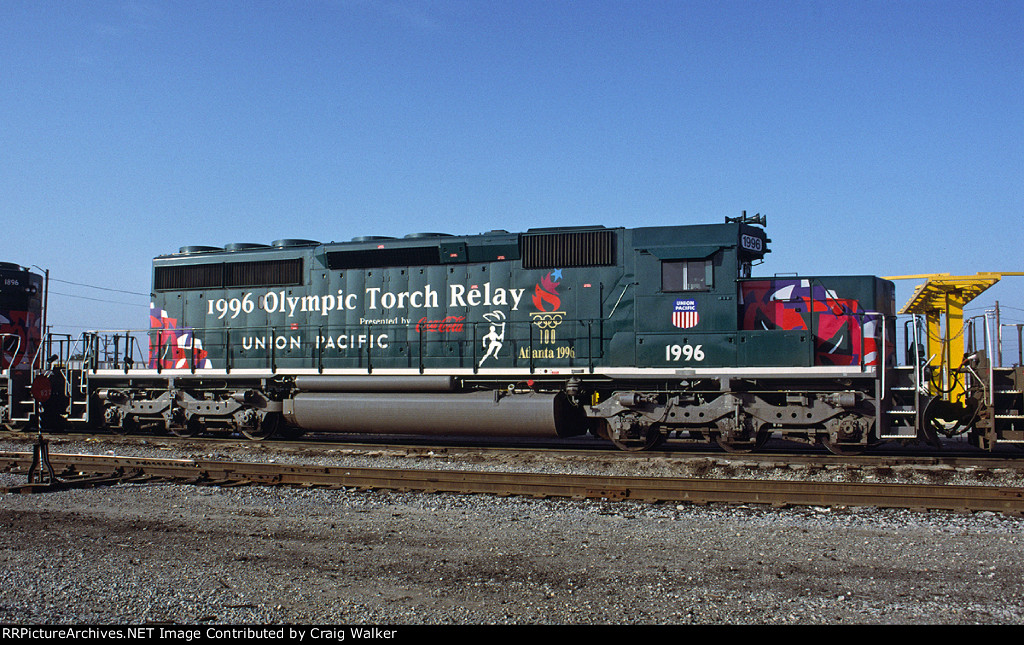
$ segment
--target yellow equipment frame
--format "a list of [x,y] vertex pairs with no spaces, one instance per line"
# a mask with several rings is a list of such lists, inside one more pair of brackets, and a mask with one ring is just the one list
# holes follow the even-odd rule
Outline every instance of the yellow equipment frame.
[[966,305],[996,283],[1004,276],[1022,276],[1024,272],[980,272],[973,276],[953,276],[947,273],[910,275],[885,277],[889,280],[926,279],[925,283],[918,286],[911,298],[898,313],[925,315],[929,356],[928,363],[942,374],[942,393],[947,401],[959,400],[965,392],[961,382],[955,383],[952,373],[959,368],[964,355],[964,329],[963,310]]

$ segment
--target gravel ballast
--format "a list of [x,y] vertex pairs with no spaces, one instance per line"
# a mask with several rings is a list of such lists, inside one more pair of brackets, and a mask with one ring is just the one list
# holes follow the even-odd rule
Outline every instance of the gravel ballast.
[[[1018,624],[1024,622],[1023,519],[988,512],[965,514],[859,508],[657,505],[626,502],[555,500],[344,490],[130,484],[93,489],[0,497],[5,584],[0,591],[0,621],[9,624],[572,624]],[[95,453],[129,452],[97,442],[90,445]],[[53,452],[84,452],[79,445],[53,446]],[[2,450],[25,450],[25,444],[3,443]],[[161,447],[159,457],[186,456]]]

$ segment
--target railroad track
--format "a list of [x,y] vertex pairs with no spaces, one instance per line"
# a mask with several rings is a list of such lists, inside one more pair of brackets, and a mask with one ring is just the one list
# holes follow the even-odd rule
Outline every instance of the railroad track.
[[[990,511],[1014,514],[1024,514],[1024,488],[919,484],[845,483],[734,478],[724,479],[607,476],[483,471],[371,468],[239,462],[230,461],[60,454],[48,455],[56,478],[46,483],[26,483],[5,487],[4,492],[39,492],[75,487],[167,481],[221,486],[272,485],[477,494],[547,498],[630,500],[638,502],[760,504],[775,506],[866,506],[925,510]],[[33,460],[31,453],[0,453],[0,470],[9,473],[29,473]]]
[[[788,449],[747,453],[733,453],[712,449],[624,452],[604,444],[567,441],[530,442],[523,446],[501,441],[481,443],[456,440],[441,443],[418,438],[406,442],[369,436],[356,440],[328,435],[312,436],[296,441],[278,440],[259,442],[234,437],[204,436],[183,438],[167,435],[107,435],[66,433],[50,435],[52,442],[98,441],[115,446],[144,444],[150,447],[178,447],[186,445],[210,444],[213,450],[240,447],[287,452],[350,451],[387,451],[410,456],[428,454],[531,455],[560,456],[572,458],[602,456],[610,460],[648,462],[657,459],[707,459],[722,463],[755,464],[762,468],[777,467],[819,469],[843,466],[868,470],[893,468],[1000,470],[1024,472],[1024,458],[1017,453],[998,454],[950,449],[929,454],[903,453],[896,451],[880,451],[854,456],[839,456],[820,450],[799,450],[790,445]],[[32,433],[0,431],[0,439],[29,443],[36,441]]]

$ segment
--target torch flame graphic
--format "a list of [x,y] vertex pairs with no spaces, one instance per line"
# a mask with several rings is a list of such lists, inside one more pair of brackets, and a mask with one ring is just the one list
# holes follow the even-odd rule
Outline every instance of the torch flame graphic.
[[[543,277],[540,283],[535,286],[535,292],[533,296],[533,302],[535,307],[540,311],[558,311],[561,305],[561,300],[557,293],[557,283],[552,280],[552,272]],[[550,304],[550,309],[545,307],[545,303]]]

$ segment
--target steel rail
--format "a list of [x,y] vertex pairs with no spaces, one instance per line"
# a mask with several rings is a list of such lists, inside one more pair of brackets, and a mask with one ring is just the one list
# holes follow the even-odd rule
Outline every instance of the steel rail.
[[[50,460],[61,481],[8,486],[5,492],[30,492],[131,481],[165,480],[218,485],[277,485],[390,490],[408,492],[483,494],[545,498],[598,499],[622,501],[692,503],[763,504],[774,506],[864,506],[926,510],[985,511],[1024,514],[1024,488],[935,484],[848,483],[737,478],[723,479],[606,476],[483,471],[373,468],[181,459],[165,459],[86,455],[50,454]],[[29,453],[0,453],[0,471],[26,472],[33,459]]]
[[[1009,471],[1024,471],[1024,459],[1019,452],[992,454],[975,451],[925,454],[904,454],[897,452],[877,452],[860,455],[840,456],[822,451],[790,451],[770,450],[746,453],[729,453],[717,449],[685,451],[652,450],[641,452],[625,452],[613,447],[610,443],[573,446],[555,441],[530,443],[526,446],[498,443],[486,445],[460,443],[396,442],[392,437],[385,440],[326,440],[315,438],[293,441],[277,440],[261,443],[235,437],[200,436],[188,437],[141,435],[101,435],[102,441],[119,445],[133,445],[141,439],[147,445],[173,446],[184,443],[205,443],[284,450],[390,450],[415,454],[431,453],[458,454],[468,451],[490,454],[521,454],[525,453],[574,457],[601,457],[625,461],[650,461],[654,459],[690,460],[701,459],[724,463],[754,464],[758,467],[803,467],[813,469],[826,469],[838,466],[864,468],[983,469],[1003,469]],[[98,435],[69,433],[52,436],[64,442],[78,440],[93,441]],[[29,433],[0,431],[0,439],[28,441],[35,437]]]

